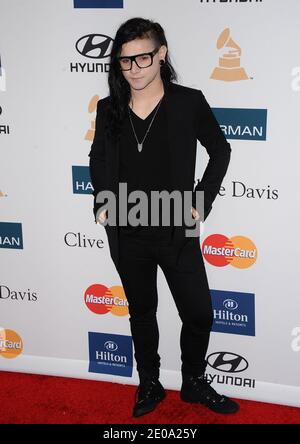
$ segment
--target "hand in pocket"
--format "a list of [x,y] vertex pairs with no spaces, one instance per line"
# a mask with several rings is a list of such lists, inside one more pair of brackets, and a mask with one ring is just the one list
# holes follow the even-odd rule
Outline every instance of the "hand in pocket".
[[104,223],[107,218],[107,209],[104,209],[100,214],[97,219],[100,223]]
[[195,208],[192,207],[191,209],[192,215],[195,220],[197,220],[201,217],[200,216],[198,212]]

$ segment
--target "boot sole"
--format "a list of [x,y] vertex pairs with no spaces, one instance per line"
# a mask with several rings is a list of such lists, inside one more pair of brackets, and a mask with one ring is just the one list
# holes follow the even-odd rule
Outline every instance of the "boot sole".
[[208,404],[204,402],[191,400],[187,397],[184,395],[180,394],[181,400],[188,403],[195,404],[199,404],[205,406],[215,413],[224,414],[231,414],[235,413],[239,411],[239,406],[235,409],[234,410],[222,411],[217,410],[212,407]]

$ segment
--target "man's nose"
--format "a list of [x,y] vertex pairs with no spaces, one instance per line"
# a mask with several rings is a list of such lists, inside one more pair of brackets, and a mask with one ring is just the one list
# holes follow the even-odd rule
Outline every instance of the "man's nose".
[[135,60],[133,60],[131,68],[131,72],[136,73],[134,72],[139,72],[141,68],[139,68]]

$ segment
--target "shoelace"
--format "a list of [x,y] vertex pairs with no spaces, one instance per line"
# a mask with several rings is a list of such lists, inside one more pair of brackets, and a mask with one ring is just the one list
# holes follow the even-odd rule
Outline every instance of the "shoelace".
[[193,381],[193,385],[194,385],[196,390],[201,392],[201,396],[202,394],[208,400],[210,400],[215,403],[218,402],[223,402],[227,399],[222,395],[218,394],[215,390],[211,385],[212,381],[208,381],[201,376],[196,376]]

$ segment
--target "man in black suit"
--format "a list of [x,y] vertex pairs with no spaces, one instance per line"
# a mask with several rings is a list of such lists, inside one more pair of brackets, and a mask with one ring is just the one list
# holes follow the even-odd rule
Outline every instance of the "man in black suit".
[[[196,89],[173,83],[170,78],[176,78],[168,56],[168,50],[163,30],[158,24],[148,20],[138,18],[128,20],[118,29],[112,50],[109,80],[111,94],[98,102],[95,135],[90,154],[90,167],[91,179],[94,190],[94,220],[104,225],[108,238],[111,257],[120,276],[129,305],[130,323],[140,383],[135,395],[134,416],[141,416],[153,410],[166,394],[159,380],[160,357],[158,353],[159,335],[156,314],[158,300],[156,280],[158,264],[164,273],[182,321],[182,327],[180,340],[182,364],[182,384],[180,395],[183,401],[204,404],[217,413],[235,413],[239,408],[237,403],[225,396],[219,395],[205,378],[206,355],[213,318],[212,307],[205,267],[199,243],[199,234],[188,236],[185,222],[178,226],[174,223],[175,208],[171,208],[170,226],[164,226],[160,218],[158,226],[121,226],[120,213],[117,206],[115,223],[108,223],[115,210],[107,204],[101,206],[101,192],[108,189],[116,198],[121,196],[119,184],[126,183],[129,191],[142,190],[148,198],[153,190],[171,192],[177,189],[182,196],[185,191],[190,191],[192,199],[191,215],[195,221],[206,220],[228,167],[231,149],[220,128],[202,92]],[[209,155],[209,161],[201,181],[194,190],[194,180],[197,140],[205,147]],[[199,215],[196,196],[197,191],[204,191],[204,204]],[[149,206],[149,223],[151,211]]]

